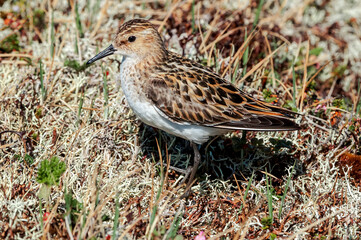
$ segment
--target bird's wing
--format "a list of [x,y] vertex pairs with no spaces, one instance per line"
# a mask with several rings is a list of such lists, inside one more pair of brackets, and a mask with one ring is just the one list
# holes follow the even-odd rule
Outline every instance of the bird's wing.
[[267,131],[278,130],[294,130],[299,129],[298,125],[292,121],[295,113],[285,109],[271,105],[259,100],[253,98],[230,83],[226,81],[210,70],[199,64],[176,55],[172,55],[167,63],[157,69],[157,73],[151,79],[146,89],[146,93],[149,99],[155,104],[156,108],[162,112],[171,120],[180,124],[193,124],[228,129],[261,130]]

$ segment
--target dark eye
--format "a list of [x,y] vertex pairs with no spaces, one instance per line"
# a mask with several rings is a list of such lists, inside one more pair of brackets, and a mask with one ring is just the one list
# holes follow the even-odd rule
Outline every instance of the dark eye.
[[135,36],[131,36],[128,38],[128,42],[133,42],[137,39],[136,38]]

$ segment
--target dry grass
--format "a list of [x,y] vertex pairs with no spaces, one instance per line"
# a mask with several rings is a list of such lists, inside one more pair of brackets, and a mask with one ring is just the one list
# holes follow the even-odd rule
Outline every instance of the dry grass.
[[[361,9],[348,0],[317,1],[266,1],[260,10],[259,25],[253,25],[259,3],[226,0],[208,1],[98,1],[47,1],[0,1],[0,239],[51,239],[55,238],[80,239],[192,239],[203,230],[208,239],[332,239],[356,239],[360,233],[361,198],[360,185],[361,166],[360,127],[361,32]],[[304,128],[300,132],[275,133],[237,132],[214,139],[201,148],[203,162],[198,172],[192,195],[187,199],[179,199],[185,187],[179,184],[184,176],[166,168],[165,162],[184,169],[192,160],[192,150],[186,142],[141,124],[129,108],[116,80],[120,59],[111,58],[84,70],[81,64],[110,43],[115,30],[122,22],[135,17],[150,18],[157,25],[169,48],[212,67],[216,71],[255,96],[302,113],[298,120]],[[56,156],[67,165],[58,185],[53,185],[49,196],[40,200],[38,195],[41,187],[37,180],[37,173],[43,160]],[[11,35],[16,36],[9,44],[4,45]]]

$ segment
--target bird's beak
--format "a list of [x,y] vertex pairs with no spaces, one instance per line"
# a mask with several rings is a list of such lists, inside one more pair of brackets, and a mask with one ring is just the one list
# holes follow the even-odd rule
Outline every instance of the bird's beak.
[[88,65],[98,60],[113,54],[115,54],[113,53],[117,50],[113,47],[112,43],[110,46],[105,49],[89,60],[88,60],[86,64]]

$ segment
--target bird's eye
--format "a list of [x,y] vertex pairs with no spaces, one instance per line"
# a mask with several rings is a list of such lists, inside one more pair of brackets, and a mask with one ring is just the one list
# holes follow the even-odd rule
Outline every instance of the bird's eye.
[[131,36],[128,38],[128,42],[133,42],[137,39],[136,38],[135,36]]

